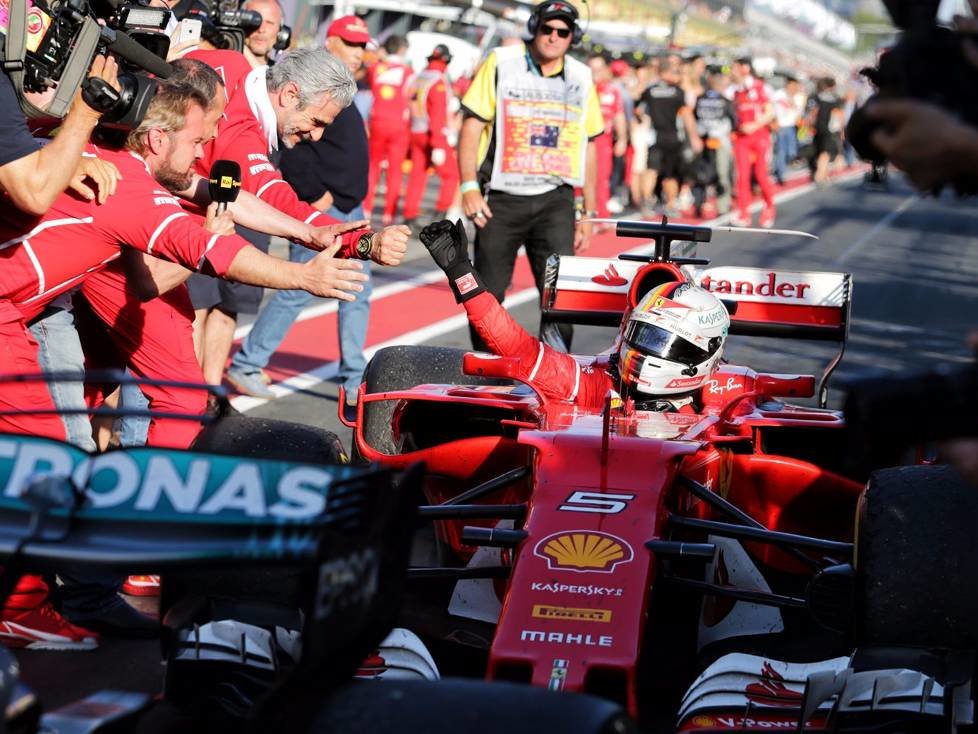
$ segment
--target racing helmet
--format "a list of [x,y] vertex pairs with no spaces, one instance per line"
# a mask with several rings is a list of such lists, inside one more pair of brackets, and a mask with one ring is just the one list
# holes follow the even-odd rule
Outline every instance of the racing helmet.
[[642,297],[623,322],[618,345],[618,368],[624,391],[636,398],[677,395],[691,392],[701,387],[717,367],[730,324],[729,315],[722,302],[705,289],[687,282],[672,281],[657,286]]

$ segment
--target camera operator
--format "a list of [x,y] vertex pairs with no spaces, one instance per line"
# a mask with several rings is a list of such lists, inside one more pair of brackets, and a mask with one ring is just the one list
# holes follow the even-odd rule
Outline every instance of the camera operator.
[[244,54],[253,68],[268,65],[279,32],[282,27],[283,19],[282,9],[277,0],[247,0],[242,4],[241,9],[256,11],[262,18],[262,24],[245,38]]
[[[87,199],[93,199],[97,195],[102,202],[114,189],[116,177],[114,169],[101,163],[96,159],[82,158],[82,152],[102,114],[88,105],[79,90],[53,141],[41,147],[29,132],[12,85],[6,74],[0,74],[0,146],[0,187],[9,195],[11,203],[21,211],[38,216],[47,211],[57,196],[69,186]],[[117,62],[112,58],[98,56],[93,63],[89,75],[102,79],[118,90]],[[87,177],[96,183],[97,193],[84,182]]]

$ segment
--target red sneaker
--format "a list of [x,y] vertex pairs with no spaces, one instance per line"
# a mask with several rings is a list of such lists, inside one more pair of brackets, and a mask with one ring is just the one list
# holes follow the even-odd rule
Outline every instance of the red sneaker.
[[122,593],[133,596],[158,596],[160,592],[160,577],[157,575],[136,575],[128,577],[122,586]]
[[775,210],[773,206],[763,210],[759,219],[759,226],[763,228],[773,228],[775,221]]
[[70,623],[47,601],[39,606],[26,610],[4,609],[0,615],[0,640],[6,647],[38,650],[79,651],[94,650],[98,645],[98,634]]

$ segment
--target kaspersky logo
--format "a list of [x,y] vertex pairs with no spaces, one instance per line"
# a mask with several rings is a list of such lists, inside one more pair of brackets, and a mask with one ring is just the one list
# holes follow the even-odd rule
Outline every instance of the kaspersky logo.
[[549,569],[576,572],[587,572],[610,573],[619,565],[633,560],[634,552],[627,542],[615,536],[606,533],[587,531],[565,531],[548,536],[539,542],[534,549],[534,555],[546,559]]
[[600,285],[615,287],[627,284],[628,280],[619,274],[613,263],[611,263],[602,274],[593,277],[592,281]]

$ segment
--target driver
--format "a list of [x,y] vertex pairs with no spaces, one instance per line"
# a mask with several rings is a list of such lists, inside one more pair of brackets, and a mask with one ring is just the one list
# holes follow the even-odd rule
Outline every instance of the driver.
[[439,267],[446,273],[457,302],[464,305],[470,323],[494,354],[520,358],[520,378],[532,383],[546,398],[569,401],[585,409],[602,410],[609,390],[635,401],[644,410],[695,412],[693,393],[699,390],[718,366],[730,321],[726,308],[713,294],[691,283],[674,281],[659,285],[643,296],[635,308],[625,315],[607,367],[596,363],[581,365],[573,356],[557,351],[528,334],[487,290],[469,259],[467,239],[461,222],[442,221],[426,226],[419,237]]

